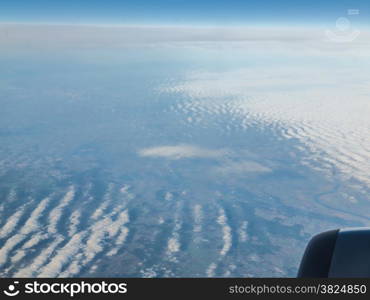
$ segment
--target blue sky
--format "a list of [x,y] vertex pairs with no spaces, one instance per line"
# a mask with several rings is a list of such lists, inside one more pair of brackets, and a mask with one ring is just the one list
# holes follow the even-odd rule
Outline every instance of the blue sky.
[[54,1],[50,0],[0,0],[0,22],[31,23],[116,24],[166,25],[170,24],[189,25],[278,25],[325,25],[332,24],[338,17],[347,16],[347,9],[360,9],[360,16],[350,16],[351,20],[360,24],[370,24],[370,0],[337,0],[317,1],[299,0],[295,1],[289,0],[280,1],[268,0],[263,1],[233,0],[168,0],[146,1],[140,0],[128,1],[107,0],[103,1],[92,0],[88,1],[73,0]]

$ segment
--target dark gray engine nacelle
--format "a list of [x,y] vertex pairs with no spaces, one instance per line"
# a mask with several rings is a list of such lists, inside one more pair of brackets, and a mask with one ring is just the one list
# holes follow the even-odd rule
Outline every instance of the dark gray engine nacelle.
[[351,228],[347,229],[341,229],[328,231],[317,235],[312,238],[308,244],[302,259],[298,273],[298,277],[319,277],[323,278],[328,277],[334,278],[343,277],[370,277],[370,228]]

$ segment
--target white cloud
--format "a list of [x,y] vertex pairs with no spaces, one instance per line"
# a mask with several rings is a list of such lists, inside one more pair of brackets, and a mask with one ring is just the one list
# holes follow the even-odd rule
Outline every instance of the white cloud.
[[21,218],[24,212],[24,208],[21,208],[11,216],[8,219],[5,225],[1,228],[0,233],[0,238],[4,238],[8,236],[11,232],[13,232]]
[[28,249],[33,247],[39,243],[42,240],[46,239],[49,236],[46,234],[42,234],[38,232],[38,233],[33,234],[31,238],[27,241],[25,243],[22,247],[22,249]]
[[[151,45],[160,43],[170,45],[178,42],[183,47],[187,45],[217,43],[223,42],[226,46],[233,42],[244,42],[255,45],[260,44],[262,52],[267,49],[265,43],[273,43],[275,50],[282,48],[281,42],[294,47],[299,44],[305,45],[306,51],[319,43],[322,49],[331,49],[335,47],[349,48],[347,44],[343,45],[331,41],[326,34],[328,28],[316,28],[304,27],[298,28],[278,27],[225,27],[215,26],[211,27],[201,26],[125,26],[47,25],[0,24],[0,47],[6,48],[27,46],[29,50],[34,48],[55,49],[66,49],[75,47],[92,48],[106,48],[129,47],[133,45]],[[360,44],[368,42],[369,33],[362,29],[361,35],[351,43]]]
[[128,227],[122,226],[119,234],[116,238],[115,243],[116,247],[111,250],[107,253],[107,256],[111,256],[117,254],[120,248],[124,243],[128,235],[129,231]]
[[[35,209],[22,227],[15,236],[14,241],[22,241],[27,238],[29,234],[39,229],[39,225],[38,220],[42,214],[46,207],[48,202],[49,202],[49,198],[44,198],[38,205]],[[11,258],[12,263],[18,262],[27,255],[25,250],[39,241],[40,235],[34,236],[32,241],[27,241]],[[15,246],[15,244],[11,243],[4,246],[5,250],[3,253],[3,260],[5,257],[12,249],[12,245]],[[20,212],[22,213],[22,209]]]
[[[252,127],[270,130],[288,139],[294,138],[301,142],[302,148],[310,156],[302,163],[314,166],[321,162],[321,170],[327,174],[331,174],[333,164],[340,170],[339,174],[345,181],[352,177],[370,187],[369,171],[370,167],[370,141],[368,137],[370,130],[370,62],[370,47],[365,44],[361,46],[352,45],[353,49],[367,49],[366,59],[347,53],[330,56],[322,52],[319,61],[330,57],[331,63],[309,64],[312,57],[303,51],[302,62],[287,65],[275,64],[268,67],[252,67],[248,69],[229,70],[213,72],[203,71],[190,72],[184,80],[169,86],[160,87],[162,92],[187,94],[186,100],[174,104],[173,110],[178,111],[186,118],[195,115],[203,122],[210,122],[210,116],[222,115],[229,118],[231,125],[243,129]],[[269,171],[266,166],[258,166],[247,162],[239,166],[235,163],[231,168],[226,167],[223,172],[246,171],[250,168],[260,171]],[[225,131],[231,130],[225,127]]]
[[82,239],[85,235],[82,233],[76,233],[68,242],[66,245],[57,251],[57,253],[46,266],[43,267],[38,277],[56,277],[60,274],[62,269],[67,263],[73,259],[74,255],[76,255],[80,249]]
[[49,233],[54,234],[57,232],[57,225],[62,215],[64,209],[73,199],[75,194],[75,190],[74,186],[70,186],[68,191],[57,206],[50,212],[49,217],[49,224],[48,229]]
[[25,224],[21,229],[20,231],[21,233],[26,235],[34,231],[38,230],[40,225],[38,221],[47,206],[48,203],[50,199],[47,197],[42,200],[31,214],[29,218],[27,220]]
[[153,278],[157,277],[157,272],[151,268],[147,268],[145,269],[140,271],[142,277],[145,278]]
[[1,266],[6,263],[6,262],[9,258],[8,256],[9,254],[14,248],[16,246],[26,238],[26,236],[21,234],[16,234],[9,238],[0,250],[0,266]]
[[114,186],[114,184],[110,183],[108,186],[107,192],[104,194],[102,203],[101,204],[95,211],[92,216],[92,219],[96,220],[103,215],[104,212],[107,208],[111,201],[111,194],[113,190]]
[[108,233],[110,237],[115,237],[118,233],[122,227],[124,225],[128,223],[129,221],[129,216],[128,211],[127,209],[119,213],[116,220],[113,222],[111,224],[107,230]]
[[81,212],[77,210],[76,210],[71,214],[70,218],[70,222],[69,227],[68,234],[70,237],[74,235],[77,231],[78,228],[77,228],[80,222]]
[[214,277],[215,275],[215,271],[217,267],[217,264],[213,262],[212,262],[207,269],[206,272],[207,277]]
[[[177,48],[181,51],[194,51],[194,49],[206,51],[202,54],[206,57],[218,51],[220,56],[229,55],[235,56],[235,52],[242,52],[246,55],[259,55],[266,54],[270,56],[278,54],[285,56],[289,55],[295,58],[299,54],[305,53],[314,56],[320,56],[325,53],[329,61],[334,55],[339,57],[345,54],[350,54],[357,57],[367,57],[370,49],[370,34],[367,28],[361,29],[361,34],[353,41],[349,43],[337,43],[328,38],[326,34],[328,28],[316,28],[304,27],[300,28],[254,27],[199,27],[189,26],[185,27],[177,26],[112,26],[58,25],[42,25],[0,24],[0,52],[16,54],[23,51],[41,53],[59,51],[80,53],[81,49],[86,50],[91,49],[97,50],[118,49],[137,47],[144,47],[156,49],[167,49],[171,55]],[[84,61],[97,63],[97,59],[85,50],[79,58]],[[117,59],[105,56],[102,61],[106,62],[109,59]],[[189,122],[196,120],[190,117]]]
[[[127,209],[119,213],[115,221],[113,221],[110,215],[106,215],[103,219],[93,224],[90,229],[90,234],[84,247],[84,259],[83,264],[87,264],[88,262],[92,261],[97,254],[104,250],[105,244],[104,239],[107,234],[110,238],[112,242],[115,237],[115,247],[106,254],[109,256],[116,254],[124,242],[130,230],[125,226],[129,221],[129,213]],[[115,210],[111,213],[114,214]]]
[[239,235],[239,241],[242,242],[246,242],[248,238],[247,230],[248,226],[248,221],[243,221],[238,231]]
[[[37,206],[26,223],[20,230],[20,234],[15,235],[12,239],[8,240],[3,249],[0,250],[0,264],[5,263],[9,259],[9,255],[16,245],[28,237],[30,233],[35,232],[25,244],[17,251],[13,257],[13,261],[27,260],[27,250],[37,245],[41,240],[50,239],[52,240],[28,265],[14,274],[14,276],[24,277],[37,276],[43,277],[48,276],[54,277],[59,276],[67,277],[74,274],[77,274],[82,265],[86,264],[95,258],[96,254],[104,250],[106,245],[111,245],[110,250],[106,255],[112,255],[116,254],[124,243],[129,233],[129,229],[125,226],[129,221],[129,213],[124,203],[116,206],[106,213],[106,207],[102,209],[101,214],[104,212],[104,217],[97,221],[93,221],[93,224],[84,230],[78,232],[78,226],[81,215],[81,211],[75,210],[67,220],[66,226],[68,227],[69,239],[63,247],[58,247],[65,239],[63,236],[57,233],[56,226],[61,217],[64,208],[74,199],[75,189],[72,185],[63,198],[51,212],[49,215],[49,225],[44,229],[38,225],[38,219],[42,214],[49,202],[49,198],[43,199]],[[110,203],[114,185],[110,184],[107,191],[102,200]],[[91,216],[92,220],[94,215],[95,211]]]
[[83,254],[81,253],[77,253],[79,254],[76,254],[73,261],[67,266],[66,270],[59,274],[58,273],[58,277],[62,278],[71,277],[74,275],[78,274],[82,266],[80,263],[82,259]]
[[217,223],[222,226],[222,231],[223,237],[222,235],[223,241],[223,246],[221,250],[220,251],[220,256],[224,256],[228,253],[232,246],[232,238],[231,227],[228,225],[227,220],[228,222],[226,215],[225,216],[225,211],[221,208],[220,208],[219,212],[219,216],[217,219]]
[[29,265],[24,268],[23,268],[16,273],[15,272],[14,277],[30,277],[35,276],[36,272],[47,262],[56,248],[64,239],[61,235],[57,235],[54,241],[41,251],[39,255],[35,258],[33,259]]
[[194,221],[194,225],[193,230],[195,232],[201,232],[202,228],[202,221],[203,217],[202,206],[199,204],[195,204],[193,208]]
[[165,195],[165,200],[169,201],[173,200],[173,194],[170,192],[166,192]]
[[112,222],[112,221],[109,217],[105,217],[91,226],[91,231],[90,229],[91,234],[89,235],[86,243],[84,246],[84,252],[85,258],[82,264],[86,264],[92,260],[99,252],[103,251],[103,245],[104,237],[107,232],[108,229]]
[[160,157],[174,160],[188,158],[218,158],[223,156],[227,154],[227,151],[222,149],[218,150],[209,149],[191,145],[181,144],[180,145],[168,146],[160,146],[149,148],[142,149],[138,151],[139,155],[145,157]]
[[168,241],[168,252],[172,254],[173,253],[178,252],[180,248],[180,244],[178,238],[178,234],[175,233],[173,237],[171,237]]
[[182,226],[182,222],[180,219],[180,210],[181,204],[182,203],[178,202],[176,204],[176,208],[174,216],[174,227],[170,236],[170,237],[167,242],[167,249],[166,253],[169,261],[174,262],[178,262],[177,258],[175,257],[176,253],[180,251],[181,246],[180,239],[180,233]]
[[317,39],[323,39],[324,35],[324,31],[308,29],[294,30],[286,28],[271,28],[243,27],[219,27],[169,26],[99,26],[57,25],[40,25],[4,24],[0,24],[1,46],[27,44],[31,47],[43,45],[49,47],[85,46],[86,47],[106,46],[113,47],[124,47],[130,44],[178,42],[230,41],[255,41],[276,40],[297,41]]
[[272,172],[272,169],[268,167],[262,165],[256,162],[250,161],[231,161],[233,162],[224,163],[220,166],[219,167],[215,167],[216,172],[217,172],[224,175],[237,174],[259,173],[267,173]]
[[21,249],[17,251],[11,258],[11,260],[13,264],[21,260],[21,259],[25,257],[26,253],[24,250]]

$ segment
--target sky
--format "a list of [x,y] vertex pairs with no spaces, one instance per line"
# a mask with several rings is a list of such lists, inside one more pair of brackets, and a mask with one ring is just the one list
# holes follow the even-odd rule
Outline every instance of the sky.
[[[301,0],[286,0],[282,1],[270,0],[259,1],[237,0],[164,0],[151,1],[137,0],[133,1],[117,0],[91,0],[87,1],[77,0],[52,1],[48,0],[0,0],[0,23],[43,23],[76,24],[141,25],[207,25],[211,26],[218,25],[227,26],[256,25],[260,26],[283,25],[309,25],[326,26],[333,23],[340,17],[347,17],[359,26],[370,24],[370,0],[329,0],[323,1]],[[359,15],[348,15],[348,9],[359,10]]]

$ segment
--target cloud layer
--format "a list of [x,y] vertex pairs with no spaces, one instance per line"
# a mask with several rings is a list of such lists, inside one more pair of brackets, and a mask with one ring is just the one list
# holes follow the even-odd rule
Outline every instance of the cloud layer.
[[[370,141],[368,137],[370,130],[370,83],[369,60],[362,60],[362,64],[356,63],[350,64],[351,55],[343,61],[343,57],[331,57],[332,60],[338,60],[337,64],[313,66],[303,61],[299,66],[283,66],[279,64],[269,68],[259,67],[215,72],[201,71],[189,72],[185,79],[173,85],[160,87],[164,93],[186,94],[185,100],[174,105],[173,110],[178,112],[186,118],[197,119],[200,124],[209,122],[211,116],[227,117],[230,121],[229,130],[235,128],[243,130],[251,126],[262,128],[266,127],[287,139],[297,138],[311,155],[303,164],[310,164],[320,160],[324,170],[326,166],[330,175],[331,164],[339,168],[344,179],[355,178],[370,187],[369,171],[370,167]],[[232,171],[253,168],[260,171],[269,171],[246,163],[232,169]]]
[[[330,51],[338,49],[338,43],[334,43],[326,33],[330,28],[317,28],[303,27],[299,28],[287,27],[197,27],[189,26],[185,27],[177,26],[120,26],[54,25],[0,24],[0,45],[3,50],[28,46],[27,50],[36,49],[41,50],[54,49],[106,49],[148,45],[155,45],[159,43],[165,45],[177,44],[183,47],[196,45],[200,46],[213,45],[224,41],[224,45],[217,44],[217,47],[229,45],[233,42],[241,43],[247,42],[249,46],[258,47],[260,51],[271,50],[272,44],[275,52],[285,49],[299,47],[306,51],[318,46],[323,50]],[[361,31],[360,35],[351,43],[343,43],[339,50],[347,50],[355,45],[369,44],[369,32]],[[270,47],[266,48],[266,43],[270,43]]]

